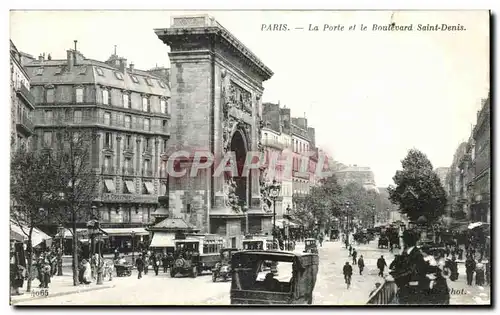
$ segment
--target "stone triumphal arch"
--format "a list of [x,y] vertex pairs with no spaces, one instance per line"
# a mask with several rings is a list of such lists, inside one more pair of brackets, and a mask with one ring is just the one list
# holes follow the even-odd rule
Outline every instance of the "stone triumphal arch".
[[[194,152],[204,150],[211,152],[217,162],[229,151],[234,152],[240,169],[247,151],[263,151],[260,144],[262,121],[261,99],[264,90],[262,83],[272,77],[273,72],[233,35],[209,15],[172,17],[170,27],[165,29],[156,29],[155,33],[170,49],[169,55],[171,66],[170,78],[171,100],[171,137],[169,141],[169,152],[180,151]],[[260,190],[261,182],[261,170],[251,170],[250,176],[213,176],[216,165],[208,169],[199,171],[196,177],[169,178],[168,207],[169,216],[183,219],[206,233],[214,233],[226,236],[231,245],[235,245],[244,233],[271,232],[271,213],[262,207]],[[180,161],[182,167],[188,168],[194,159],[192,154]]]

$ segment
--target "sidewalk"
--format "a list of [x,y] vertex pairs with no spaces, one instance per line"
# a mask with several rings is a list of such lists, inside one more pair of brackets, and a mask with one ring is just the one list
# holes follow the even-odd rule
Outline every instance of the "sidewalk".
[[36,278],[32,283],[31,292],[26,292],[27,281],[24,282],[24,286],[20,291],[24,295],[12,296],[10,298],[10,304],[13,305],[23,302],[51,297],[55,297],[59,296],[91,291],[106,289],[114,287],[114,279],[112,282],[105,280],[102,285],[96,285],[95,282],[88,285],[73,286],[73,278],[71,274],[61,276],[55,276],[51,278],[51,282],[48,289],[38,288],[39,282]]

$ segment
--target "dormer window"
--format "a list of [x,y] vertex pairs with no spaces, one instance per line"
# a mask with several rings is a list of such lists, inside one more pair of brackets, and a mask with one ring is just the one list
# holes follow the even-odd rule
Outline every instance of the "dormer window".
[[123,76],[122,74],[118,72],[114,72],[115,77],[119,80],[122,80],[123,82]]
[[82,75],[86,74],[87,68],[88,67],[84,66],[80,68],[79,74]]
[[162,81],[158,81],[160,87],[162,88],[166,88],[166,86]]
[[54,74],[56,75],[60,75],[62,73],[63,67],[58,67],[55,72]]
[[101,68],[97,67],[96,66],[96,71],[99,76],[104,76],[103,70]]
[[148,86],[153,86],[153,83],[151,79],[149,78],[145,78],[145,80]]
[[34,72],[36,76],[40,76],[43,75],[44,68],[42,67],[37,69],[34,71]]
[[134,83],[139,84],[139,81],[137,77],[133,75],[130,76],[132,80]]

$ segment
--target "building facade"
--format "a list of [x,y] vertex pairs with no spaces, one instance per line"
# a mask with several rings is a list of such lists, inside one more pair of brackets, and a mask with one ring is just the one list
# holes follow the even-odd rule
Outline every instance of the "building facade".
[[312,143],[315,141],[310,138],[308,131],[307,120],[306,118],[296,118],[292,117],[291,122],[292,148],[293,155],[292,170],[293,194],[299,196],[303,196],[309,194],[311,175],[309,165],[307,165],[304,170],[303,161],[311,162],[311,156],[310,152],[313,147]]
[[11,71],[10,76],[11,100],[11,152],[12,152],[23,147],[28,150],[32,148],[31,140],[34,133],[33,114],[35,107],[35,99],[30,91],[30,78],[27,72],[22,66],[22,56],[12,41],[10,41],[10,67]]
[[448,174],[449,170],[449,167],[439,167],[434,170],[434,172],[437,174],[444,189],[446,190],[446,178]]
[[490,123],[491,119],[490,114],[490,96],[488,95],[487,99],[483,100],[481,110],[478,112],[476,125],[473,130],[472,137],[474,141],[474,158],[472,164],[474,171],[473,186],[472,190],[471,217],[472,221],[478,221],[490,223],[491,203],[491,196],[490,192],[491,184],[491,166],[490,133],[491,135]]
[[170,91],[165,70],[161,76],[158,68],[151,72],[135,69],[133,64],[127,65],[127,60],[114,54],[105,62],[88,59],[78,50],[75,43],[75,49],[67,50],[67,58],[62,60],[46,60],[43,56],[38,59],[26,60],[25,68],[32,80],[31,90],[38,105],[35,111],[35,138],[34,149],[53,148],[61,142],[57,129],[63,127],[68,128],[89,129],[95,136],[91,149],[91,165],[100,178],[98,196],[95,201],[102,227],[113,229],[111,235],[122,236],[130,235],[133,227],[137,236],[147,235],[147,231],[136,228],[145,226],[153,221],[153,215],[158,207],[158,196],[168,194],[168,178],[164,169],[167,144],[170,134]]

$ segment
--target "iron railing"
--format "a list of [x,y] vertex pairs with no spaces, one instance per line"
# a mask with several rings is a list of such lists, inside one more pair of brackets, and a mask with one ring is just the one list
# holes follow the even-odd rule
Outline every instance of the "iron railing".
[[21,85],[21,87],[16,91],[19,96],[30,106],[33,108],[35,108],[35,98],[31,92],[23,85]]
[[26,132],[24,133],[33,134],[34,130],[34,125],[32,121],[26,112],[23,111],[22,113],[18,113],[18,119],[17,124],[18,128],[21,128]]
[[395,299],[397,292],[397,286],[393,280],[386,279],[383,283],[370,297],[367,303],[369,305],[387,305],[391,303]]

